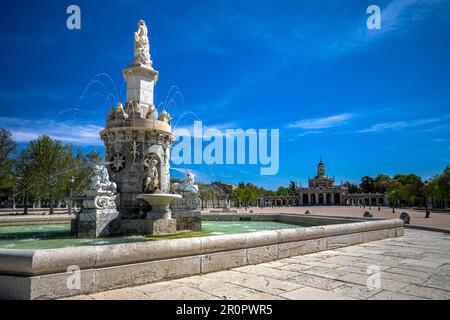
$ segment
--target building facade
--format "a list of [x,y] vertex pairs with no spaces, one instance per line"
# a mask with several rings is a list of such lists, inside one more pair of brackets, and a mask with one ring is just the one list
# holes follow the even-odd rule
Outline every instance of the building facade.
[[299,188],[296,195],[288,195],[284,196],[278,195],[258,195],[258,206],[264,207],[273,206],[329,205],[357,205],[380,206],[388,204],[385,194],[375,193],[362,193],[350,194],[347,184],[335,185],[335,179],[327,176],[324,163],[321,159],[317,167],[317,175],[313,178],[308,180],[308,188]]

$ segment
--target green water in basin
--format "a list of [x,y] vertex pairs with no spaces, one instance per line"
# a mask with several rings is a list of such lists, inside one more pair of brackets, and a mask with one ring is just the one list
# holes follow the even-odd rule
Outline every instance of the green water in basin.
[[244,233],[268,230],[272,230],[294,228],[298,228],[298,225],[269,221],[202,221],[202,231],[192,231],[180,232],[174,235],[158,236],[124,236],[96,238],[77,238],[70,235],[70,225],[66,224],[33,225],[25,226],[12,226],[0,227],[0,249],[45,249],[71,247],[94,245],[103,245],[125,243],[151,241],[180,238],[204,236],[228,234]]

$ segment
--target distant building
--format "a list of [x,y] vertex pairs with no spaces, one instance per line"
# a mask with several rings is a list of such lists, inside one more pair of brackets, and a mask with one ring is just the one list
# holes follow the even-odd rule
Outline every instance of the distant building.
[[281,196],[277,195],[258,195],[258,206],[289,206],[312,205],[387,205],[386,195],[378,193],[366,193],[351,194],[350,195],[347,184],[335,185],[335,179],[327,176],[325,170],[325,166],[321,158],[317,168],[317,175],[313,178],[308,180],[308,188],[299,188],[296,195]]

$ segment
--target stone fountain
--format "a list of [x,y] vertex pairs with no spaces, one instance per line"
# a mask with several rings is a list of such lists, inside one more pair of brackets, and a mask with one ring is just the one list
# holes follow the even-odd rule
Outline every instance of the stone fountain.
[[106,149],[105,156],[109,178],[117,187],[117,194],[114,201],[119,214],[113,225],[118,226],[111,234],[123,233],[146,234],[168,234],[175,233],[177,225],[176,220],[172,218],[170,203],[174,200],[180,200],[183,195],[170,193],[170,182],[169,163],[171,146],[175,139],[171,127],[171,118],[168,112],[164,109],[158,114],[154,102],[154,87],[158,79],[158,72],[153,67],[149,49],[148,31],[144,20],[139,20],[138,29],[134,34],[134,59],[129,66],[123,69],[123,73],[127,86],[126,101],[124,105],[120,102],[110,109],[104,130],[100,131],[100,135]]

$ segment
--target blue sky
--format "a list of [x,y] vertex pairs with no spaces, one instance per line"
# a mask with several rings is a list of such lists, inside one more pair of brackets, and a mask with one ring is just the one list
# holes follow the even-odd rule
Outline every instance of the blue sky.
[[[133,58],[133,35],[138,19],[144,19],[149,29],[150,49],[155,68],[161,73],[155,91],[156,106],[164,102],[170,88],[175,84],[180,91],[167,108],[179,126],[187,126],[197,118],[210,128],[280,128],[280,170],[276,176],[260,176],[258,165],[206,165],[189,166],[201,180],[246,181],[273,188],[293,180],[305,184],[309,176],[314,176],[319,156],[323,156],[329,174],[340,180],[358,181],[363,175],[416,173],[426,178],[443,170],[450,162],[450,18],[450,1],[439,0],[347,1],[137,1],[18,1],[1,3],[0,58],[0,127],[8,127],[21,145],[43,133],[86,150],[104,151],[96,132],[104,125],[108,110],[116,101],[125,99],[125,86],[121,71]],[[71,31],[66,28],[66,7],[75,3],[81,7],[81,30]],[[381,30],[368,30],[366,8],[372,4],[380,5],[382,14]]]

